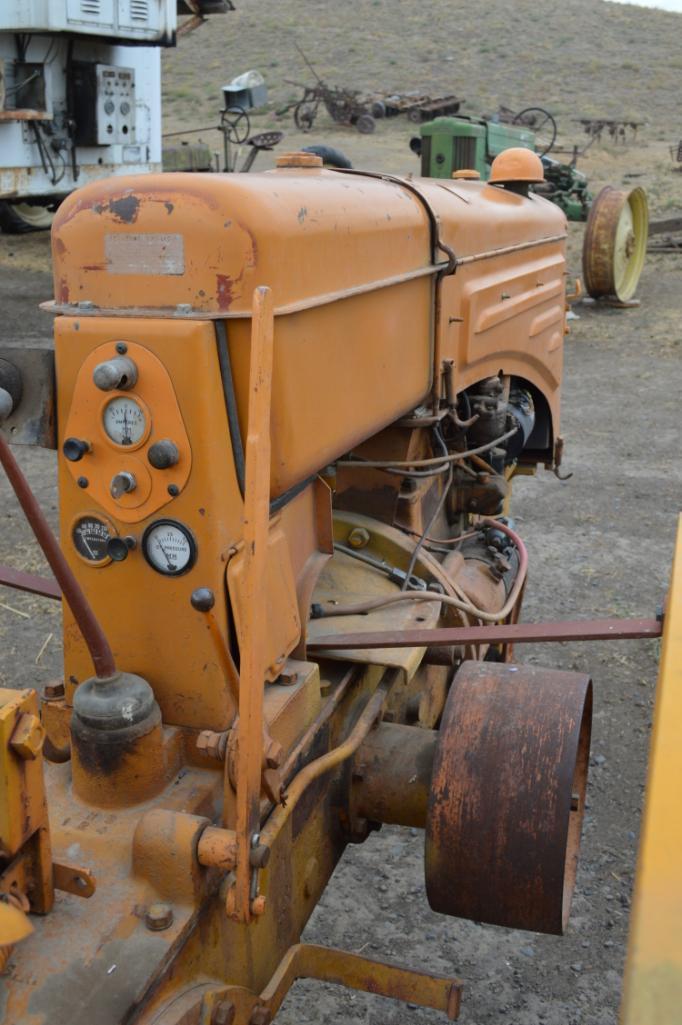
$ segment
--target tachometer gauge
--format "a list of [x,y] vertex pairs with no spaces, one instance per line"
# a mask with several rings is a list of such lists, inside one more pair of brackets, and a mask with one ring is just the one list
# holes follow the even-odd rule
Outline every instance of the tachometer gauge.
[[148,417],[138,400],[125,396],[117,396],[108,401],[103,410],[103,425],[108,438],[116,445],[128,447],[134,447],[141,443],[148,434],[149,428]]
[[164,575],[179,575],[188,571],[194,564],[197,552],[196,543],[188,528],[176,521],[167,519],[156,521],[148,526],[143,536],[142,543],[143,554],[151,567]]
[[74,546],[79,556],[93,566],[103,566],[110,562],[107,547],[109,540],[117,534],[109,523],[100,517],[93,514],[87,514],[79,517],[72,526],[71,535]]

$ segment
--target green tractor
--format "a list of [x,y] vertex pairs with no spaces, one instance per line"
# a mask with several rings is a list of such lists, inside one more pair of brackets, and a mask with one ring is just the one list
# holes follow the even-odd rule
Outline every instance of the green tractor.
[[498,154],[511,147],[523,147],[537,152],[543,163],[546,183],[534,189],[561,207],[569,220],[586,221],[593,198],[588,189],[586,177],[571,164],[563,164],[548,156],[556,137],[556,125],[551,115],[539,108],[530,108],[517,115],[511,123],[469,116],[443,116],[423,124],[420,129],[420,136],[411,140],[410,146],[421,158],[421,172],[424,177],[451,178],[455,171],[475,170],[483,181],[488,179],[491,163]]
[[542,161],[545,181],[532,186],[533,190],[559,206],[570,221],[587,221],[583,249],[583,276],[588,293],[594,298],[603,298],[621,305],[631,305],[644,263],[648,230],[648,214],[646,194],[642,188],[634,188],[628,192],[607,186],[594,198],[589,190],[586,177],[572,163],[562,164],[548,155],[556,140],[556,124],[551,114],[541,108],[528,108],[516,115],[502,107],[500,115],[490,119],[463,115],[438,117],[420,126],[420,136],[410,140],[410,148],[421,157],[421,176],[433,178],[478,177],[485,182],[489,179],[492,162],[502,152],[513,147],[522,147],[536,152]]

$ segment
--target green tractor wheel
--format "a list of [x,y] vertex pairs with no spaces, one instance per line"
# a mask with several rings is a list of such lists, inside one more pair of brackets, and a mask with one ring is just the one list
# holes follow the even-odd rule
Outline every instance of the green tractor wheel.
[[586,227],[583,246],[583,273],[586,289],[592,298],[611,297],[621,302],[628,302],[634,296],[644,264],[648,231],[648,205],[645,191],[639,186],[628,192],[607,185],[597,196],[592,204]]

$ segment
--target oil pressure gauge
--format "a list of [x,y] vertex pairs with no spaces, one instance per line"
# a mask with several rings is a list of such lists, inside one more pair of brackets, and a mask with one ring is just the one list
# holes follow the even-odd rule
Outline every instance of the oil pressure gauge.
[[142,541],[142,550],[145,558],[151,567],[161,574],[172,576],[180,575],[190,570],[196,560],[197,550],[196,543],[189,529],[179,522],[168,519],[156,520],[146,528]]
[[116,531],[110,523],[101,517],[93,514],[86,514],[77,518],[73,524],[71,532],[72,541],[78,555],[85,561],[93,566],[104,566],[111,561],[107,549],[108,542],[116,535]]
[[136,447],[145,439],[149,432],[150,426],[149,418],[140,401],[127,396],[119,395],[109,400],[104,407],[102,418],[105,432],[107,436],[114,444],[125,447]]

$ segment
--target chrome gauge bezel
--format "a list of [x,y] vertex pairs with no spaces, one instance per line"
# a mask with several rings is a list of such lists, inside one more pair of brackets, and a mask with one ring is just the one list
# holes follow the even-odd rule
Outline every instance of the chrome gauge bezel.
[[[143,534],[141,544],[142,552],[146,562],[153,570],[161,575],[173,578],[183,576],[191,570],[196,562],[198,551],[196,540],[190,529],[179,521],[169,518],[162,518],[154,521],[147,526]],[[153,560],[149,552],[149,548],[151,537],[154,531],[164,527],[171,527],[182,533],[189,545],[190,554],[187,564],[181,569],[173,571],[159,567]]]
[[[142,447],[148,439],[151,432],[151,415],[146,403],[137,395],[124,392],[116,392],[108,395],[102,404],[100,412],[101,429],[108,443],[120,452],[130,452],[135,451]],[[142,433],[137,441],[134,441],[127,445],[117,441],[113,438],[107,429],[105,419],[108,408],[117,401],[127,401],[138,407],[144,419],[144,425]]]
[[80,513],[73,519],[70,529],[70,537],[73,548],[78,558],[89,567],[98,568],[108,565],[111,561],[111,557],[106,553],[101,559],[93,559],[79,550],[76,540],[76,532],[79,525],[86,521],[95,521],[106,528],[108,535],[108,540],[118,536],[118,532],[110,520],[99,513],[85,511]]

